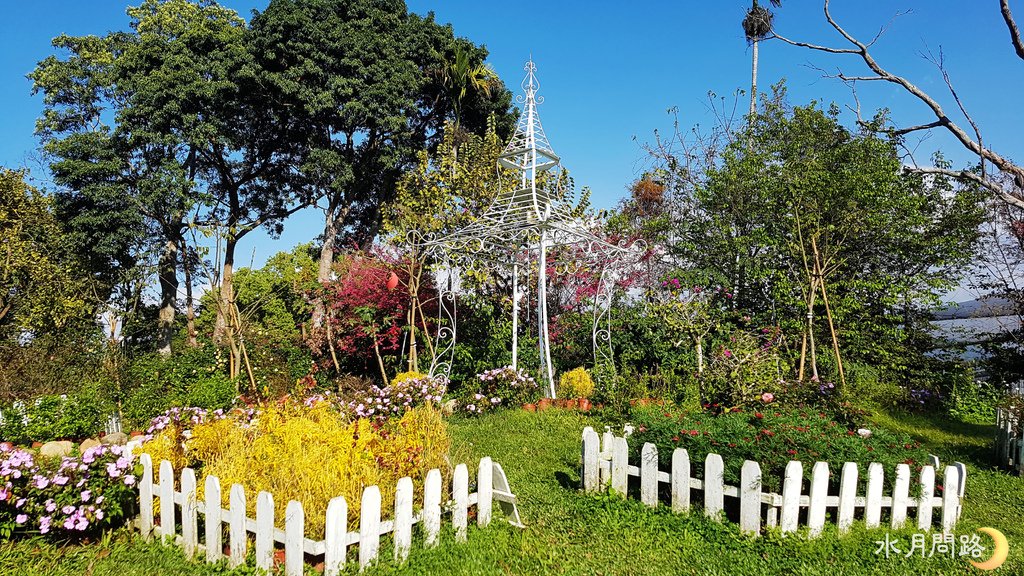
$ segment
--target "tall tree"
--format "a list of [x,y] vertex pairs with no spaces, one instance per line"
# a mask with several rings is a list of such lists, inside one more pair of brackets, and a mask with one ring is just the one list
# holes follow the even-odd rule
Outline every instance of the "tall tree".
[[90,294],[93,288],[91,277],[83,271],[70,238],[61,227],[55,213],[52,199],[26,184],[23,173],[0,167],[0,339],[19,341],[46,333],[59,331],[72,322],[89,317],[94,308]]
[[[753,116],[756,111],[757,83],[758,73],[759,43],[771,32],[774,14],[765,7],[759,5],[758,0],[752,0],[751,8],[747,12],[742,22],[745,37],[752,50],[752,62],[750,100],[749,115]],[[781,0],[769,0],[772,5],[777,8],[781,7]]]
[[[797,361],[802,340],[814,337],[860,361],[895,370],[903,370],[926,350],[920,344],[924,314],[958,280],[960,270],[971,260],[982,216],[976,189],[953,190],[947,180],[927,180],[903,173],[896,144],[866,129],[850,130],[839,124],[837,107],[822,109],[816,105],[789,107],[779,91],[756,114],[754,124],[735,134],[723,148],[713,151],[691,149],[666,160],[671,215],[677,229],[669,242],[688,285],[743,286],[736,309],[763,325],[781,324],[796,345],[791,352]],[[678,158],[681,154],[711,159],[702,168]],[[831,314],[837,337],[834,343],[828,324],[813,320]],[[823,285],[828,299],[828,309],[822,297]]]
[[[275,0],[252,20],[253,46],[257,65],[265,69],[276,103],[294,113],[297,127],[304,136],[300,170],[306,193],[315,198],[325,217],[318,278],[326,283],[339,245],[347,240],[364,245],[375,236],[380,224],[381,207],[394,197],[399,175],[414,165],[417,152],[435,143],[455,107],[441,78],[429,73],[461,51],[464,64],[471,69],[479,68],[487,52],[465,40],[455,38],[450,27],[436,25],[431,14],[425,18],[409,13],[402,0]],[[504,124],[508,125],[509,92],[492,81],[493,90],[485,94],[470,94],[459,110],[472,127],[480,128],[490,111],[498,111]],[[320,324],[323,308],[318,309],[313,324]]]

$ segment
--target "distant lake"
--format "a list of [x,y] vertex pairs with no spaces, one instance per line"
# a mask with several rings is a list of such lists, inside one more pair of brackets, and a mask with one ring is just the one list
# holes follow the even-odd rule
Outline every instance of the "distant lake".
[[1021,324],[1019,316],[1013,315],[998,316],[975,318],[941,320],[931,322],[938,334],[960,343],[974,343],[999,333],[1019,328]]
[[944,337],[954,342],[967,345],[962,356],[965,360],[976,360],[985,356],[983,350],[976,343],[984,341],[995,335],[1021,327],[1020,317],[1013,315],[1005,316],[999,316],[932,321],[936,335]]

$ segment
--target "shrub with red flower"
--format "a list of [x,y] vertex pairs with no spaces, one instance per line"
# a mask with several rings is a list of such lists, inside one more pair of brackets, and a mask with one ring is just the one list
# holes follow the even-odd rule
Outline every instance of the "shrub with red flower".
[[631,414],[636,431],[628,439],[632,457],[637,458],[644,443],[651,442],[658,447],[662,469],[670,468],[673,449],[681,447],[687,449],[692,461],[701,461],[710,453],[721,454],[725,463],[726,481],[734,484],[739,481],[740,469],[744,460],[752,460],[761,464],[763,484],[767,490],[778,491],[789,460],[800,460],[808,472],[816,461],[828,462],[832,471],[838,471],[844,462],[856,462],[864,475],[870,462],[879,462],[890,472],[900,463],[907,463],[918,470],[927,462],[927,453],[920,444],[904,434],[896,434],[873,426],[870,434],[864,436],[824,411],[781,407],[777,411],[747,413],[736,411],[717,413],[702,411],[690,412],[677,408],[637,406]]
[[[341,257],[335,266],[336,280],[325,284],[319,292],[311,297],[325,299],[329,326],[312,330],[307,342],[322,366],[332,366],[337,359],[338,367],[364,374],[377,374],[378,360],[398,351],[401,347],[403,331],[408,331],[409,308],[413,305],[408,289],[408,264],[380,254],[358,252]],[[431,326],[422,326],[426,319],[436,317],[436,308],[430,310],[428,305],[436,300],[430,274],[424,274],[419,283],[419,300],[424,310],[417,310],[417,331],[432,330]],[[389,281],[394,274],[398,279],[398,288],[389,289]]]

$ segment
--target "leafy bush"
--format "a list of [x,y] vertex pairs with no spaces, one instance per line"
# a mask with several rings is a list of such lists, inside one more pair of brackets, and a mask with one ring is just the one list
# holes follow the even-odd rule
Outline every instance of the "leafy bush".
[[[282,405],[268,404],[260,406],[254,419],[238,410],[222,418],[210,418],[193,424],[193,414],[182,414],[177,421],[169,420],[165,428],[142,446],[156,462],[165,457],[167,447],[184,437],[180,427],[189,427],[190,433],[184,442],[183,461],[199,468],[201,487],[207,475],[216,475],[224,487],[238,482],[251,494],[266,491],[273,494],[278,517],[283,517],[288,500],[301,501],[306,512],[307,535],[322,537],[324,516],[328,502],[335,496],[344,496],[349,504],[350,516],[358,516],[363,488],[375,484],[381,489],[384,510],[393,506],[396,483],[401,477],[410,476],[420,490],[428,469],[439,468],[446,477],[450,474],[447,459],[451,442],[446,425],[436,409],[425,405],[409,410],[400,418],[385,421],[362,418],[350,422],[328,401],[312,401],[307,404],[289,400]],[[254,513],[255,497],[248,500],[249,515]]]
[[594,391],[595,384],[588,371],[584,367],[579,367],[561,375],[559,383],[559,395],[563,397],[578,398],[589,398]]
[[34,441],[44,442],[57,439],[78,439],[95,435],[103,429],[106,418],[114,412],[114,406],[108,401],[96,385],[87,385],[71,395],[51,395],[41,396],[30,402],[14,402],[0,407],[3,416],[0,425],[0,439],[11,442],[24,444]]
[[962,421],[974,423],[989,423],[995,421],[995,413],[1003,398],[1003,394],[989,383],[975,380],[970,373],[964,373],[959,377],[954,376],[949,396],[947,400],[947,407],[950,415]]
[[412,408],[423,405],[440,403],[447,389],[447,381],[444,377],[416,376],[406,373],[402,379],[396,377],[391,384],[385,387],[372,386],[370,390],[358,395],[356,399],[349,401],[347,405],[348,411],[359,417],[385,419],[400,416]]
[[856,430],[843,425],[827,413],[768,405],[757,411],[733,411],[715,415],[706,411],[689,412],[673,408],[636,408],[633,413],[634,434],[629,438],[630,449],[635,458],[646,441],[658,446],[662,468],[670,467],[672,452],[677,447],[686,448],[692,460],[701,461],[710,453],[720,454],[724,460],[726,481],[736,486],[743,461],[749,459],[761,464],[762,478],[766,489],[779,492],[786,464],[792,460],[802,461],[806,472],[818,461],[828,462],[832,471],[838,471],[844,462],[858,463],[861,474],[866,473],[867,465],[876,461],[891,471],[898,463],[906,463],[919,470],[927,461],[927,453],[920,444],[904,434],[895,434],[879,428]]
[[195,406],[210,410],[231,408],[236,396],[235,382],[227,376],[222,352],[210,344],[192,348],[186,348],[169,358],[163,358],[155,354],[141,357],[135,361],[129,369],[129,380],[136,385],[127,391],[122,400],[122,415],[127,426],[141,428],[158,415],[175,406]]
[[119,446],[98,446],[88,449],[80,457],[66,457],[62,459],[36,459],[31,452],[0,444],[0,536],[9,537],[13,534],[37,532],[63,538],[95,533],[103,529],[118,526],[131,514],[135,495],[132,487],[136,481],[131,453]]
[[762,394],[778,392],[780,382],[780,364],[781,360],[775,350],[781,333],[766,327],[759,335],[737,329],[730,335],[729,340],[718,347],[712,355],[710,364],[704,376],[709,397],[738,406],[755,405]]
[[536,381],[522,369],[517,369],[510,366],[506,366],[485,371],[477,375],[479,388],[462,403],[467,413],[480,414],[504,406],[517,406],[537,399],[540,393],[540,389]]

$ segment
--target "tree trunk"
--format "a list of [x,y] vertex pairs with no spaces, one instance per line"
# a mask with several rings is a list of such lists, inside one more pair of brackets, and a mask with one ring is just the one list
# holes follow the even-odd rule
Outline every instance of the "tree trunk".
[[222,343],[228,329],[228,316],[234,304],[233,283],[233,268],[237,239],[229,234],[225,248],[225,257],[222,270],[222,275],[220,283],[219,298],[214,338],[218,344]]
[[752,70],[751,89],[750,100],[749,117],[752,125],[756,110],[757,83],[758,69],[758,50],[759,42],[755,38],[752,42]]
[[[347,214],[347,209],[343,210],[339,209],[340,198],[333,197],[328,200],[328,206],[325,212],[325,220],[323,244],[320,253],[317,279],[322,285],[331,281],[331,274],[335,256],[337,235],[341,224]],[[319,299],[314,304],[312,319],[312,329],[323,328],[326,313],[325,303]]]
[[180,247],[176,239],[168,237],[158,263],[158,273],[160,289],[160,303],[158,321],[158,353],[165,358],[172,354],[172,344],[176,307],[176,297],[179,284],[177,274],[177,269]]
[[187,244],[182,246],[186,249],[182,251],[183,257],[183,268],[186,287],[186,310],[187,332],[187,343],[189,347],[198,347],[197,332],[195,322],[195,314],[192,271],[191,264],[187,256],[188,252]]

